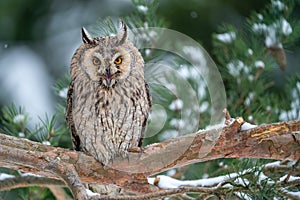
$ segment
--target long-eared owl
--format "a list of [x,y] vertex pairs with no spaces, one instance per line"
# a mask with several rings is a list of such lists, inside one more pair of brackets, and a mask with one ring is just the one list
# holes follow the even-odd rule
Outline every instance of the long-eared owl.
[[130,148],[141,147],[143,135],[147,124],[147,120],[151,109],[151,98],[148,86],[144,79],[144,61],[138,49],[129,41],[127,27],[123,22],[120,22],[120,30],[116,36],[109,36],[94,38],[82,27],[82,40],[83,42],[73,55],[71,63],[71,81],[68,92],[66,115],[66,120],[72,135],[73,145],[76,150],[87,152],[100,162],[106,165],[117,156],[126,157]]

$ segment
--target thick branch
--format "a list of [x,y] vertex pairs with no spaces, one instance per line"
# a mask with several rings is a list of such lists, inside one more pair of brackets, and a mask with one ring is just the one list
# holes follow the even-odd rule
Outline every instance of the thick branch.
[[[240,128],[243,123],[243,120],[236,120],[229,126],[222,129],[207,130],[192,134],[187,135],[145,147],[142,154],[138,153],[131,153],[129,159],[114,161],[110,167],[104,167],[90,156],[83,153],[60,148],[56,148],[27,140],[0,134],[0,166],[40,175],[52,178],[61,179],[68,183],[69,187],[76,183],[77,173],[82,182],[90,183],[113,184],[132,191],[143,193],[147,193],[152,192],[154,188],[147,183],[146,177],[173,168],[199,162],[221,158],[261,158],[283,160],[297,160],[300,156],[300,121],[291,121],[272,124],[264,125],[245,131],[239,132]],[[220,138],[215,142],[209,138],[217,133],[221,131]],[[69,177],[69,182],[65,179],[71,174],[76,182],[72,182]],[[170,162],[169,157],[175,158]],[[72,172],[75,168],[77,172]]]

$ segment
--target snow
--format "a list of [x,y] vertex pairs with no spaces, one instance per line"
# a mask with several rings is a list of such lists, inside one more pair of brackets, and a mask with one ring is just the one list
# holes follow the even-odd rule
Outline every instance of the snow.
[[145,52],[146,56],[149,56],[151,52],[151,50],[150,49],[146,49]]
[[253,116],[251,115],[247,117],[249,118],[248,119],[249,121],[253,121]]
[[176,85],[171,83],[168,83],[164,86],[171,91],[171,92],[176,93]]
[[195,80],[199,80],[199,76],[200,72],[196,69],[198,68],[190,67],[187,65],[180,65],[180,68],[177,70],[178,74],[184,78],[194,78]]
[[254,125],[247,122],[243,123],[243,125],[241,127],[241,131],[244,131],[257,127],[257,125]]
[[255,62],[255,67],[260,68],[264,68],[265,66],[264,62],[260,60],[259,60]]
[[283,190],[285,193],[292,196],[296,199],[299,199],[296,197],[299,197],[300,199],[300,192],[292,192],[287,190]]
[[235,77],[240,77],[242,71],[243,72],[246,74],[249,74],[250,71],[249,66],[245,65],[241,60],[234,60],[227,64],[227,68],[228,68],[230,74]]
[[21,132],[19,132],[18,135],[20,138],[24,138],[25,137],[25,133]]
[[[300,177],[290,176],[288,180],[288,182],[297,181],[295,180],[300,180]],[[285,181],[288,175],[286,175],[282,176],[279,180],[282,182]]]
[[68,88],[64,88],[62,89],[58,92],[58,95],[63,98],[67,98]]
[[148,7],[147,7],[143,5],[138,5],[140,6],[137,6],[138,11],[143,12],[141,13],[146,13],[148,11]]
[[282,17],[275,22],[273,24],[267,25],[263,23],[254,23],[252,26],[252,30],[257,33],[261,33],[265,35],[265,45],[268,47],[277,47],[282,48],[281,39],[281,35],[287,36],[291,34],[292,32],[292,28],[285,18]]
[[202,49],[197,46],[183,46],[182,50],[187,57],[186,59],[193,62],[198,65],[197,68],[198,70],[203,69],[201,70],[207,69],[207,60],[205,55],[202,50]]
[[250,74],[249,76],[248,74],[248,79],[251,83],[254,79],[254,76]]
[[252,103],[251,102],[253,99],[255,95],[255,93],[253,92],[249,92],[249,93],[244,102],[245,105],[248,106]]
[[18,115],[14,116],[13,121],[14,123],[19,124],[24,122],[26,117],[24,116],[26,115],[20,114],[16,114]]
[[183,105],[183,101],[180,99],[175,99],[174,102],[173,100],[169,106],[169,109],[172,110],[178,110],[182,109]]
[[86,193],[88,197],[92,197],[99,196],[99,194],[97,193],[95,193],[88,189],[86,189]]
[[247,51],[248,55],[251,55],[249,56],[253,55],[253,50],[252,49],[248,49]]
[[253,198],[249,195],[242,192],[235,192],[233,193],[241,199],[246,200],[253,200]]
[[209,107],[209,103],[206,101],[205,101],[201,103],[199,111],[201,112],[199,113],[202,113],[206,111]]
[[48,141],[42,141],[42,144],[50,146],[52,144]]
[[281,24],[282,30],[281,30],[284,35],[287,36],[291,34],[292,32],[292,28],[290,24],[286,21],[287,20],[283,18],[281,21]]
[[281,162],[282,161],[276,161],[274,162],[265,164],[265,167],[270,167],[279,166]]
[[40,177],[42,176],[31,173],[22,173],[21,176],[24,177],[29,176],[36,177]]
[[205,173],[202,175],[202,179],[206,179],[209,178],[209,174]]
[[269,27],[265,24],[261,23],[254,23],[252,26],[252,30],[257,33],[261,33],[265,32],[268,28]]
[[[236,173],[231,173],[233,174],[210,178],[203,179],[197,180],[183,180],[183,181],[172,178],[168,176],[162,175],[160,175],[156,176],[156,180],[157,178],[159,179],[158,184],[157,186],[163,189],[171,189],[178,188],[181,186],[199,186],[206,187],[210,186],[217,185],[220,183],[221,183],[230,179],[236,178],[236,177],[240,175]],[[154,184],[154,182],[155,178],[148,178],[148,183],[150,184]]]
[[266,35],[265,42],[266,47],[269,47],[278,46],[277,43],[278,43],[276,35],[276,28],[274,27],[269,27],[268,30],[268,34]]
[[168,170],[166,173],[168,176],[172,176],[176,174],[176,169],[170,169],[172,170]]
[[184,120],[180,119],[177,119],[175,118],[170,120],[170,125],[178,129],[180,129],[184,128],[185,124]]
[[217,34],[216,37],[217,39],[222,42],[227,43],[227,44],[232,43],[232,41],[236,39],[236,33],[234,32],[227,32],[229,33]]
[[280,10],[278,11],[283,11],[285,7],[284,3],[280,2],[282,1],[277,0],[273,0],[272,2],[272,6],[276,9]]
[[0,174],[0,181],[2,181],[9,178],[14,178],[15,176],[9,174],[1,173]]
[[257,16],[259,20],[263,20],[263,15],[259,13],[258,12]]
[[296,86],[291,92],[291,97],[292,101],[290,107],[292,109],[288,110],[282,110],[279,116],[280,120],[285,121],[293,119],[299,119],[300,115],[300,101],[299,97],[300,93],[300,82],[298,82],[297,81]]

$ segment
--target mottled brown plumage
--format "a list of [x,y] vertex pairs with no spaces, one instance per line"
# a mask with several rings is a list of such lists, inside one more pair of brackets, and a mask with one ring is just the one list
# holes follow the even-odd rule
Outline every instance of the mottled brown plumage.
[[72,135],[73,143],[75,149],[89,153],[99,161],[106,165],[117,156],[126,157],[129,149],[133,147],[140,147],[151,106],[151,99],[148,86],[144,79],[144,62],[142,57],[138,50],[127,38],[127,28],[122,22],[120,30],[117,36],[109,36],[97,38],[92,38],[83,27],[82,32],[82,36],[83,44],[78,48],[73,56],[71,64],[71,76],[72,80],[69,89],[68,94],[66,114],[66,119]]

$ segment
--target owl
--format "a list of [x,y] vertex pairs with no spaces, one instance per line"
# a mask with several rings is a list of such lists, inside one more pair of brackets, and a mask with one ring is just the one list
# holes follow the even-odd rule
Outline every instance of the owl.
[[144,132],[147,124],[147,120],[151,109],[151,97],[149,92],[149,88],[144,78],[144,61],[139,51],[128,38],[128,33],[126,25],[120,21],[120,30],[116,36],[109,36],[94,38],[82,27],[82,40],[83,42],[73,55],[70,68],[71,78],[71,82],[68,91],[66,113],[66,120],[71,132],[74,149],[85,152],[91,155],[102,164],[106,165],[113,161],[115,157],[128,157],[128,151],[132,148],[141,147]]

